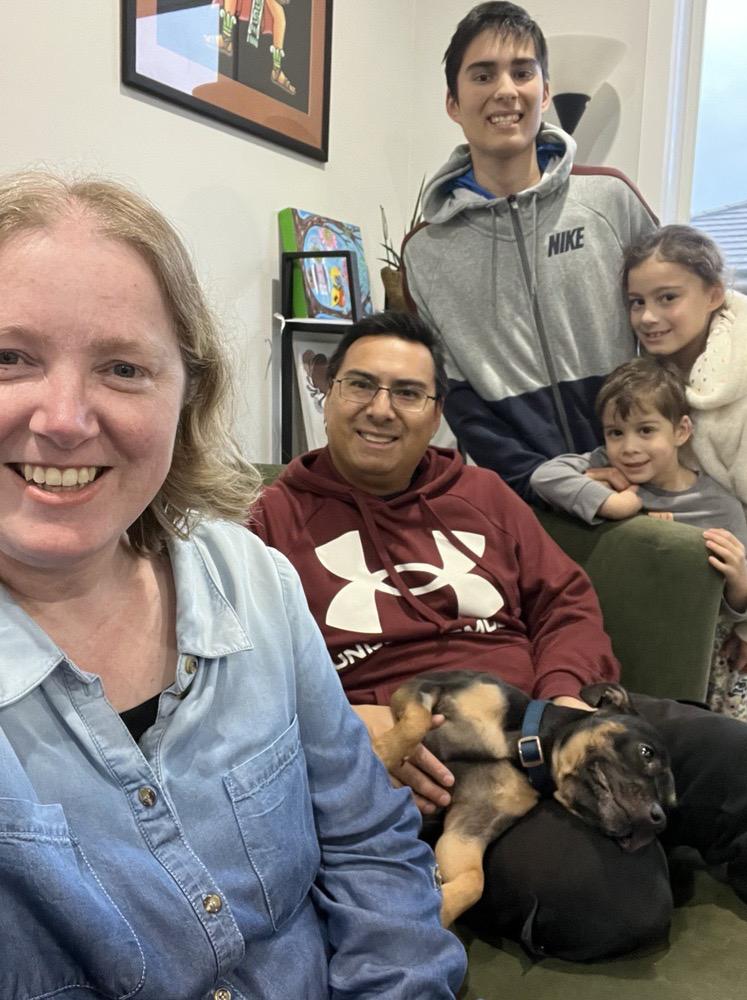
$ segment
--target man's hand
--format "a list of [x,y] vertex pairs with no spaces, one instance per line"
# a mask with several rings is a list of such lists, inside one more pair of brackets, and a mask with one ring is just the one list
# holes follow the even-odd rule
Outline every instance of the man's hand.
[[644,504],[637,494],[638,485],[632,485],[618,492],[612,493],[601,505],[598,510],[598,515],[604,518],[612,520],[620,520],[628,518],[638,513]]
[[742,673],[747,673],[747,642],[743,640],[737,635],[735,631],[732,631],[722,645],[720,653],[728,662],[731,669],[738,671]]
[[618,492],[626,490],[632,485],[619,470],[611,466],[599,468],[591,468],[585,471],[584,475],[593,480],[605,483],[612,489]]
[[747,610],[747,563],[745,559],[745,547],[731,532],[720,528],[713,528],[702,532],[709,555],[708,560],[726,579],[724,595],[728,604],[733,610],[741,613]]
[[582,700],[571,696],[558,696],[550,700],[553,704],[561,706],[593,712],[595,709]]
[[[389,771],[393,783],[397,788],[407,784],[411,789],[418,809],[424,814],[430,814],[450,804],[451,797],[446,789],[453,785],[455,779],[451,773],[422,743],[416,749],[403,764]],[[372,740],[393,726],[394,722],[392,714],[388,706],[376,705],[358,705],[352,707],[364,723]],[[444,722],[444,716],[434,714],[432,722],[434,728]]]

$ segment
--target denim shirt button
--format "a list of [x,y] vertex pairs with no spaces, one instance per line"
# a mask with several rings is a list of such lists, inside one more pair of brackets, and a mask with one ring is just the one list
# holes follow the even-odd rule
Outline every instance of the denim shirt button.
[[202,901],[205,911],[210,914],[216,914],[220,912],[223,906],[223,902],[219,894],[212,893],[205,896]]
[[[185,660],[184,667],[186,673],[190,675],[194,674],[197,670],[198,666],[198,662],[196,658],[192,656],[188,656]],[[221,997],[220,1000],[224,1000]]]
[[138,797],[141,804],[149,808],[155,805],[157,798],[155,790],[149,786],[143,786],[138,791]]
[[214,991],[213,996],[213,1000],[231,1000],[232,994],[230,990],[224,987],[220,987]]

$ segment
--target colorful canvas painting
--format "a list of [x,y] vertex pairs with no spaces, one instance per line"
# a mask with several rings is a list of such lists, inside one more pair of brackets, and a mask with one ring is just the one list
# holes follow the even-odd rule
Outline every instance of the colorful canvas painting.
[[[279,212],[279,221],[282,249],[286,251],[328,251],[339,249],[354,251],[356,256],[362,314],[373,312],[369,276],[363,252],[361,233],[357,225],[334,220],[309,211],[287,208]],[[352,319],[350,282],[346,258],[311,257],[300,261],[294,266],[293,285],[293,314],[295,318]]]

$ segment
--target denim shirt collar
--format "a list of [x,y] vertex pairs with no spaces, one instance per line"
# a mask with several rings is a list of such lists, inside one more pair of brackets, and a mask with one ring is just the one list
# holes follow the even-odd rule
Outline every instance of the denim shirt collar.
[[[202,657],[217,658],[252,648],[252,643],[215,574],[211,573],[198,540],[193,538],[187,540],[169,539],[168,550],[176,583],[176,637],[178,652]],[[0,647],[3,651],[3,666],[0,672],[0,708],[18,701],[45,680],[54,669],[66,661],[65,653],[13,599],[4,587],[0,586]],[[93,675],[80,671],[81,676],[93,679]]]

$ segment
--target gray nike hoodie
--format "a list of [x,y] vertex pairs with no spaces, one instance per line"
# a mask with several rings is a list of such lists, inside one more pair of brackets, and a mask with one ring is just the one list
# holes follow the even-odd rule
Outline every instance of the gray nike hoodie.
[[427,186],[424,198],[425,223],[407,236],[403,248],[406,289],[416,310],[436,329],[445,344],[451,387],[444,413],[458,440],[477,463],[495,470],[520,494],[532,500],[529,478],[536,465],[560,453],[591,450],[601,441],[593,405],[601,381],[613,368],[633,356],[634,345],[620,284],[623,249],[655,228],[656,220],[631,183],[620,173],[604,168],[573,168],[574,140],[558,128],[544,124],[537,145],[557,147],[537,185],[510,197],[488,197],[457,183],[472,167],[468,145],[459,146]]

